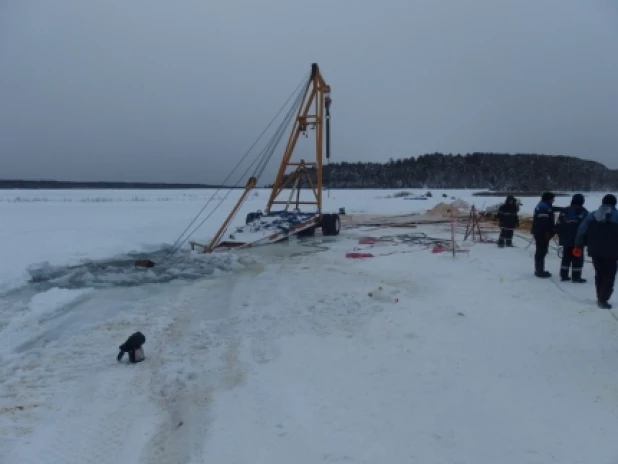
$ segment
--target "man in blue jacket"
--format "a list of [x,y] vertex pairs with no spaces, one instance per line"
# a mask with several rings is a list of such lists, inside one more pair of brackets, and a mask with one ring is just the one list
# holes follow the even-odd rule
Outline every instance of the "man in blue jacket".
[[[588,213],[587,209],[583,206],[585,201],[584,196],[577,192],[572,198],[570,206],[563,209],[558,216],[557,232],[559,239],[559,245],[562,246],[562,258],[560,271],[561,281],[571,280],[576,283],[584,283],[587,281],[581,277],[584,260],[582,256],[578,257],[573,255],[573,250],[579,226]],[[570,280],[569,276],[569,272],[572,268],[572,275]]]
[[617,271],[618,253],[618,212],[616,208],[617,199],[614,195],[608,194],[603,198],[601,206],[595,211],[588,214],[579,227],[573,252],[574,256],[582,256],[582,248],[586,245],[588,249],[588,254],[592,259],[595,270],[595,283],[598,307],[602,309],[609,309],[613,308],[608,302],[613,292],[615,279]]
[[555,222],[553,206],[555,195],[550,192],[545,192],[542,196],[541,200],[537,205],[534,211],[531,232],[534,238],[536,244],[535,259],[535,276],[542,278],[546,278],[551,277],[551,273],[545,270],[545,258],[548,252],[550,240],[555,234]]

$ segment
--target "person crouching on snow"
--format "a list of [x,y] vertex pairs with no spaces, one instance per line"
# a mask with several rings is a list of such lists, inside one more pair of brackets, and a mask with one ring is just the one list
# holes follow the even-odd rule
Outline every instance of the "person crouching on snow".
[[144,344],[146,340],[144,335],[139,331],[134,333],[119,347],[120,351],[116,359],[120,362],[124,355],[124,353],[129,353],[129,360],[131,363],[135,363],[143,361],[145,357],[142,345]]
[[[584,196],[580,193],[573,195],[570,206],[562,210],[558,217],[557,231],[559,239],[559,245],[563,247],[560,274],[562,281],[571,280],[576,283],[585,283],[586,279],[581,278],[582,271],[584,260],[583,256],[573,256],[573,250],[579,226],[588,214],[587,209],[583,206],[585,201]],[[573,271],[570,279],[569,277],[569,270]]]
[[498,241],[498,247],[502,248],[506,245],[508,247],[513,247],[512,240],[515,229],[519,226],[518,207],[516,200],[513,196],[509,195],[506,199],[504,204],[499,207],[497,215],[499,220],[499,226],[501,230]]

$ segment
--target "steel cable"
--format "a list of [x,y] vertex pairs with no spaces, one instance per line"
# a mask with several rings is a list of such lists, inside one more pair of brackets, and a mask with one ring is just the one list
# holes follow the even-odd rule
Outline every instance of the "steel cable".
[[[237,186],[248,171],[248,169],[233,187],[229,188],[228,192],[224,197],[208,216],[187,237],[183,239],[183,237],[220,191],[224,187],[219,187],[198,213],[175,241],[168,251],[164,256],[161,261],[163,263],[179,250],[182,246],[191,236],[218,208],[225,200],[233,188]],[[290,96],[286,100],[266,127],[254,142],[222,183],[224,186],[247,157],[260,140],[291,100],[297,93],[303,84],[308,85],[308,79],[307,74],[305,74]],[[258,158],[251,163],[250,169]]]
[[[290,108],[283,121],[265,148],[262,152],[262,159],[266,159],[263,170],[274,153],[276,146],[281,139],[285,129],[289,124],[290,120],[303,97],[304,93],[300,91],[295,102]],[[185,241],[199,229],[212,215],[223,203],[231,192],[231,188],[224,197],[208,216],[193,230],[185,240]],[[253,165],[261,157],[257,157],[249,166],[241,176],[238,182],[239,184],[245,176],[246,176]],[[258,171],[260,165],[259,163],[253,173],[254,177],[259,176]],[[238,211],[229,219],[233,220],[238,212]]]

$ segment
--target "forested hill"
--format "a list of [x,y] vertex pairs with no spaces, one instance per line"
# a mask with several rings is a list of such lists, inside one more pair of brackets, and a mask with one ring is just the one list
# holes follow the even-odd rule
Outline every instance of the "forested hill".
[[[618,170],[610,170],[600,163],[567,156],[520,154],[475,153],[463,155],[434,153],[406,159],[389,160],[385,163],[331,163],[324,166],[324,183],[328,188],[452,188],[487,189],[505,191],[577,190],[582,191],[601,190],[618,191]],[[43,180],[39,181],[0,180],[0,189],[198,189],[219,187],[214,185],[117,182],[71,182]],[[270,179],[260,179],[260,184],[268,183]]]
[[476,153],[461,155],[435,153],[424,155],[414,158],[390,160],[386,163],[332,163],[324,166],[324,183],[331,188],[460,188],[487,189],[507,191],[578,190],[582,191],[618,189],[618,170],[610,170],[600,163],[567,156],[538,155],[534,154],[518,154]]

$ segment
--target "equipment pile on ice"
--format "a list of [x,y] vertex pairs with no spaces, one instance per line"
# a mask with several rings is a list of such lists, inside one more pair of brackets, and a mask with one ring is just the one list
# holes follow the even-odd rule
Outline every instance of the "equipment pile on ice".
[[287,238],[291,230],[315,218],[316,213],[308,213],[284,211],[272,212],[268,215],[262,215],[259,211],[256,213],[250,213],[247,218],[247,224],[243,226],[237,226],[228,236],[224,241],[227,244],[250,244],[254,245],[268,243],[273,243]]

